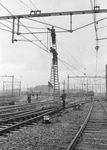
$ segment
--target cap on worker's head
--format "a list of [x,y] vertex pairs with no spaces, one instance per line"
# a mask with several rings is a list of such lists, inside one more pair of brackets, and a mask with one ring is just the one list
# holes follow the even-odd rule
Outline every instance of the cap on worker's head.
[[62,91],[65,92],[65,90]]

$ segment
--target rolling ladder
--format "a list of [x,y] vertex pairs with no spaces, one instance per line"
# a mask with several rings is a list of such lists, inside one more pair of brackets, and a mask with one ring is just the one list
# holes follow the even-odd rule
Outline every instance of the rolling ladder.
[[52,47],[50,47],[50,52],[51,52],[53,56],[52,60],[51,69],[50,83],[51,83],[53,87],[53,97],[55,101],[60,102],[58,101],[60,97],[60,92],[59,81],[58,66],[58,59],[57,55],[58,55],[57,51],[56,42],[56,36],[54,27],[52,27],[51,31],[52,43]]

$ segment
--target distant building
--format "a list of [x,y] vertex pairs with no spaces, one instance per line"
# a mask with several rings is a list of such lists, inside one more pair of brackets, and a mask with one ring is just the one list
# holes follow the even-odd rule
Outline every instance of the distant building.
[[27,91],[29,93],[40,93],[40,94],[44,93],[48,93],[48,85],[36,85],[38,86],[28,88]]

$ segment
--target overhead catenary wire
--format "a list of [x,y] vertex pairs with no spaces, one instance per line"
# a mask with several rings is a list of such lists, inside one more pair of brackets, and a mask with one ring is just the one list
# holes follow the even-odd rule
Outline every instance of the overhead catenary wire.
[[75,75],[76,75],[65,63],[60,60],[59,60],[67,69]]
[[[63,63],[64,66],[66,66],[68,68],[66,65],[67,65],[73,68],[74,69],[79,72],[81,73],[84,74],[83,72],[79,71],[79,70],[59,58],[58,59],[61,63]],[[20,35],[27,40],[37,46],[35,43],[22,35]],[[51,55],[49,52],[50,52],[42,48],[42,49]],[[72,71],[69,69],[73,73]],[[40,48],[41,48],[41,47]],[[66,65],[65,64],[66,64]]]
[[106,24],[105,26],[99,27],[97,28],[99,29],[106,28],[107,26]]
[[73,56],[69,53],[67,49],[65,49],[63,45],[57,40],[57,41],[60,46],[61,48],[62,46],[62,50],[63,49],[75,60],[81,67],[85,69],[86,68],[82,66]]
[[12,33],[12,31],[2,28],[0,28],[0,30],[1,30]]
[[[29,32],[38,40],[40,40],[32,33],[31,32],[24,24],[20,22],[20,24],[24,26],[27,30]],[[0,3],[1,6],[13,16],[14,16],[5,6]],[[45,46],[46,49],[47,47],[40,41],[40,43],[44,46]]]
[[[9,11],[8,10],[8,12],[9,12]],[[36,38],[37,38],[37,37],[36,36]],[[46,46],[45,45],[45,47],[46,47]]]
[[81,71],[72,66],[66,62],[62,60],[59,58],[58,59],[60,60],[64,63],[66,64],[77,71],[83,74],[85,73]]
[[[74,72],[69,68],[70,67],[83,74],[83,72],[80,71],[74,67],[59,58],[57,59],[68,69],[74,74]],[[45,49],[36,44],[35,42],[33,42],[33,41],[28,39],[28,38],[25,37],[26,36],[20,35],[22,37],[36,46],[48,53],[51,55],[49,51],[47,51],[47,49]],[[11,28],[2,23],[2,25],[3,25],[9,29],[11,30],[10,32],[12,32]],[[69,65],[67,66],[67,65]],[[70,66],[68,67],[68,66]]]
[[39,10],[31,0],[29,0],[32,5],[38,10]]
[[[72,30],[72,32],[76,31],[89,26],[97,22],[100,22],[107,19],[107,17],[106,17],[99,19],[93,22],[87,24],[80,27],[78,27]],[[64,30],[62,31],[56,31],[56,33],[66,32],[70,32],[71,34],[70,30],[56,26],[54,26],[56,25],[45,23],[49,25],[49,26],[53,26],[57,28]],[[38,21],[33,19],[27,18],[25,18],[36,22],[38,22],[44,24],[45,24],[44,22]],[[48,32],[33,32],[33,34],[36,34],[43,33],[41,34],[46,33]],[[24,34],[30,34],[28,33],[21,33]]]
[[[73,69],[75,69],[76,71],[80,72],[80,73],[85,74],[77,69],[76,68],[65,62],[66,62],[60,59],[59,57],[58,59],[61,63],[63,63],[64,66],[66,66],[67,68],[74,74],[73,71],[71,71],[71,69],[68,68],[66,65],[67,65],[73,68]],[[22,35],[21,36],[30,42],[37,46],[35,43]],[[48,51],[42,48],[42,49],[51,55],[48,50]],[[67,64],[65,65],[65,64]],[[40,48],[41,48],[41,47]]]
[[[30,0],[29,0],[30,2],[34,7],[35,8],[38,10],[39,10],[34,3]],[[42,17],[43,21],[46,23],[45,19]],[[46,28],[46,25],[45,26]],[[47,27],[48,27],[48,26],[47,25]]]
[[[34,7],[35,8],[38,10],[39,10],[34,4],[31,0],[29,0],[30,2]],[[47,51],[48,49],[48,29],[47,31]],[[47,30],[48,26],[48,25],[44,24],[44,25]],[[44,21],[46,23],[44,18],[42,16],[42,18]],[[41,21],[40,17],[39,20]]]
[[[34,4],[31,0],[29,0],[31,4],[35,7],[37,11],[39,10]],[[32,9],[26,4],[20,0],[24,5],[32,11]],[[42,17],[44,21],[46,23],[44,18]],[[40,17],[39,20],[41,21]],[[45,23],[44,25],[46,27]]]
[[[26,26],[25,27],[33,29],[38,29],[36,30],[41,29],[39,30],[44,29],[42,30],[46,29],[44,30],[48,29],[46,28],[34,27],[24,25]],[[10,23],[14,23],[8,20],[3,20]],[[23,25],[19,25],[22,27],[23,27]],[[18,25],[16,22],[15,25]]]
[[[67,50],[68,49],[65,49],[63,45],[57,40],[58,43],[62,49],[63,50],[64,49],[69,55],[70,56],[77,62],[77,65],[78,63],[80,67],[81,66],[84,70],[84,75],[86,75],[86,70],[89,70],[87,69],[76,60]],[[71,63],[70,59],[68,57],[64,51],[63,51],[67,57],[70,62]],[[89,71],[91,74],[93,73]]]
[[30,7],[21,0],[20,1],[21,3],[31,10],[32,10]]
[[0,24],[1,24],[11,30],[12,29],[3,23],[1,21]]
[[68,31],[70,30],[60,27],[58,27],[58,26],[47,23],[33,19],[29,18],[24,18],[28,20],[29,20],[40,23],[45,24],[51,26],[53,26],[60,29],[67,31]]

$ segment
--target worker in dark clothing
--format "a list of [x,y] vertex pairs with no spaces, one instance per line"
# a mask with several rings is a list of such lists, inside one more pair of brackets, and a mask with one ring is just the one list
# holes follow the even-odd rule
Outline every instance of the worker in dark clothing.
[[63,104],[63,109],[65,109],[65,106],[66,94],[64,89],[63,92],[61,96]]
[[56,35],[54,27],[52,27],[51,31],[52,43],[52,44],[56,44]]
[[37,94],[37,98],[36,98],[38,101],[38,92]]
[[53,55],[53,64],[57,64],[57,58],[58,60],[57,56],[58,54],[55,49],[51,47],[51,50],[50,51]]
[[28,93],[27,98],[28,103],[31,103],[31,94],[29,94]]

